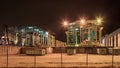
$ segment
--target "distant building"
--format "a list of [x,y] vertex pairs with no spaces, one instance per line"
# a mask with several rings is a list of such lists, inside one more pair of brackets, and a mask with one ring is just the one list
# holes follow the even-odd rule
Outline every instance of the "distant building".
[[64,47],[66,45],[65,42],[64,42],[57,40],[56,41],[56,47]]
[[55,36],[51,35],[52,34],[48,34],[48,46],[51,47],[55,47]]
[[49,47],[55,46],[55,36],[54,36],[46,31],[41,29],[42,28],[40,28],[36,26],[32,26],[20,25],[18,26],[9,26],[7,27],[7,31],[6,35],[8,32],[8,43],[13,45],[28,46],[36,46],[34,45],[39,46],[51,46]]
[[105,36],[104,41],[105,42],[104,45],[109,47],[120,48],[120,28],[110,34]]

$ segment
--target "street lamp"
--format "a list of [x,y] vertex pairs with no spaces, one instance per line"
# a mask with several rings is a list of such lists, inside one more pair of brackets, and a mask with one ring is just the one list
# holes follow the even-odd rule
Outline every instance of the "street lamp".
[[81,19],[80,22],[83,24],[81,25],[85,24],[85,19]]
[[83,29],[86,22],[87,21],[83,18],[81,19],[80,20],[80,34],[81,36],[80,41],[83,41],[84,37],[84,35],[83,31],[84,33]]
[[101,22],[101,19],[99,18],[98,17],[97,22]]
[[50,32],[46,32],[47,36],[49,33]]
[[[102,37],[102,33],[103,27],[101,27],[103,20],[103,18],[99,17],[97,17],[96,20],[96,29],[98,29],[99,33],[99,42],[101,46]],[[99,26],[99,30],[98,28]]]
[[96,20],[96,25],[98,25],[98,26],[102,24],[103,20],[103,18],[101,17],[97,17]]
[[49,35],[48,37],[49,33],[50,32],[46,32],[46,37],[45,44],[48,45]]
[[80,29],[76,28],[75,31],[75,36],[76,40],[75,38],[76,46],[78,46],[78,42],[77,31]]
[[64,21],[63,25],[66,26],[68,25],[68,22],[66,21]]

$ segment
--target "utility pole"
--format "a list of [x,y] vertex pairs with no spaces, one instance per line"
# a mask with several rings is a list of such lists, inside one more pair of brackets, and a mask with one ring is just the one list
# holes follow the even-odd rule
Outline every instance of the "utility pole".
[[6,50],[7,54],[6,52],[7,57],[6,55],[7,62],[6,60],[7,63],[6,66],[8,68],[8,27],[9,26],[5,25],[5,40]]

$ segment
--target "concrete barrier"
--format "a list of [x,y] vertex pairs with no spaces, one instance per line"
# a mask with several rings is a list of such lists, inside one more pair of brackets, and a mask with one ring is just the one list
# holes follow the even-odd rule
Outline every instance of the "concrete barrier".
[[108,54],[112,55],[110,54],[119,55],[120,55],[120,48],[109,48],[108,50]]
[[108,48],[98,48],[97,50],[97,54],[105,55],[108,54],[107,49]]
[[44,49],[47,54],[47,47],[34,47],[36,48],[32,47],[22,47],[21,50],[21,54],[26,54],[26,51],[31,51],[32,49],[32,51],[36,50],[40,50]]
[[48,54],[52,54],[53,52],[53,48],[49,47],[47,48],[46,49],[46,53]]
[[53,53],[67,53],[67,47],[52,47],[53,51],[52,49]]
[[7,48],[8,50],[8,54],[19,54],[20,52],[21,47],[19,46],[6,45],[0,45],[0,55],[6,55],[7,53]]
[[46,50],[44,49],[40,49],[38,50],[26,50],[26,55],[31,55],[32,56],[36,55],[37,56],[44,56],[46,54]]
[[68,48],[70,49],[67,49],[67,53],[68,55],[72,55],[76,54],[76,49],[72,48]]

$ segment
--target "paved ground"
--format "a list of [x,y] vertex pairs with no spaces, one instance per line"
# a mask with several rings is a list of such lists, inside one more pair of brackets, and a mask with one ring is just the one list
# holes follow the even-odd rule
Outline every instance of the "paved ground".
[[[63,55],[62,53],[62,67],[85,67],[87,66],[86,59],[86,57],[87,59],[86,54],[79,54],[68,56],[68,55],[64,53]],[[48,54],[44,56],[37,56],[36,59],[36,67],[61,67],[61,54]],[[34,67],[34,61],[35,57],[34,56],[18,55],[9,55],[8,62],[9,62],[8,66],[11,67]],[[88,57],[88,67],[97,67],[95,68],[102,67],[106,67],[110,68],[112,65],[112,56],[110,55],[93,55],[89,54]],[[116,56],[114,56],[114,63],[113,65],[118,68],[120,68],[120,55]],[[7,62],[6,57],[5,55],[1,55],[0,58],[0,67],[5,67],[6,65],[6,60]]]

